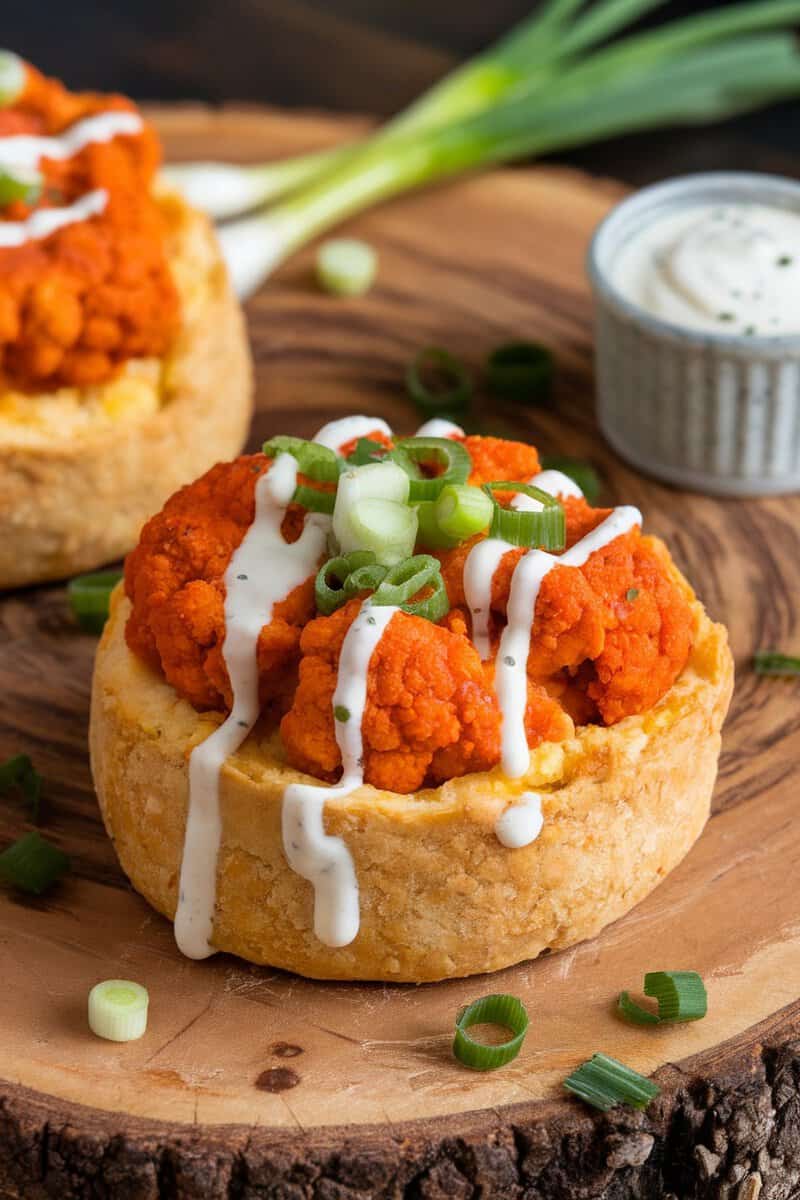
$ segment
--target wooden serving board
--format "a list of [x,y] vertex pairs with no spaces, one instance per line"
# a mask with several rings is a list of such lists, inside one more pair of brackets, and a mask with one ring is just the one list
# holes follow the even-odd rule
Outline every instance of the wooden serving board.
[[[726,502],[666,489],[627,469],[600,440],[593,416],[590,300],[582,266],[591,229],[623,191],[618,185],[563,170],[540,168],[496,173],[393,203],[352,224],[380,250],[380,277],[371,295],[352,301],[321,296],[312,282],[310,251],[295,257],[248,306],[259,393],[251,445],[280,430],[308,435],[325,420],[351,410],[379,413],[400,431],[416,422],[401,385],[404,364],[424,343],[447,345],[477,370],[490,347],[517,336],[551,344],[558,357],[557,406],[505,413],[486,403],[486,421],[554,451],[591,459],[605,475],[607,500],[640,505],[649,530],[664,536],[714,616],[730,626],[739,680],[726,732],[713,818],[690,856],[648,900],[594,941],[489,977],[421,987],[315,983],[220,956],[198,965],[181,958],[165,923],[127,885],[100,824],[85,745],[94,640],[73,628],[60,586],[9,595],[0,604],[0,757],[28,751],[46,779],[42,829],[73,856],[73,874],[39,902],[0,893],[0,1197],[323,1197],[668,1197],[789,1198],[800,1188],[800,821],[796,771],[800,746],[797,684],[756,679],[748,664],[754,648],[800,649],[800,498]],[[170,155],[253,160],[330,142],[358,131],[358,125],[310,116],[184,109],[157,113]],[[512,991],[527,1003],[533,1022],[522,1054],[505,1070],[483,1075],[460,1068],[449,1052],[455,1014],[464,1002],[490,991]],[[695,968],[707,979],[711,1007],[707,1020],[683,1027],[645,1031],[619,1023],[613,1005],[620,987],[639,988],[645,970]],[[644,1116],[621,1108],[604,1118],[563,1097],[559,1081],[598,1048],[656,1075],[664,1094]],[[86,1028],[85,997],[93,982],[112,975],[140,980],[151,990],[151,1020],[144,1040],[120,1047],[92,1038]],[[27,828],[21,804],[0,799],[3,839]]]

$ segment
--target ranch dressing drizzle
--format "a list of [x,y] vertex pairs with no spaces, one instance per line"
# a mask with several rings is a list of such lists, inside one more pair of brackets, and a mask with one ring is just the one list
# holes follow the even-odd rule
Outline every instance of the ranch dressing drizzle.
[[[526,482],[554,496],[583,498],[583,492],[574,480],[562,472],[555,470],[544,470],[531,478]],[[518,493],[512,498],[510,507],[519,511],[542,511],[543,505],[539,501],[522,493]]]
[[444,438],[461,437],[465,436],[465,431],[458,425],[444,418],[432,418],[419,427],[416,432],[415,436],[420,437],[431,437]]
[[364,783],[362,724],[367,694],[367,679],[370,660],[397,608],[392,606],[373,606],[367,599],[347,632],[340,655],[337,685],[332,701],[334,712],[347,718],[335,720],[335,735],[342,755],[343,771],[340,783],[333,787],[305,784],[289,784],[284,793],[282,826],[284,851],[291,868],[313,884],[315,890],[314,931],[320,941],[331,947],[346,946],[356,937],[360,926],[359,891],[351,854],[341,837],[326,835],[324,828],[324,809],[326,801],[348,795]]
[[287,544],[281,533],[283,518],[296,486],[297,462],[290,454],[281,454],[256,483],[254,521],[231,559],[224,578],[226,592],[223,655],[233,694],[232,710],[225,721],[191,753],[189,764],[189,803],[180,879],[179,900],[175,921],[175,936],[179,949],[190,958],[200,959],[215,953],[210,943],[215,908],[217,864],[222,832],[219,789],[220,771],[228,757],[237,751],[251,731],[259,715],[257,644],[261,630],[271,619],[273,607],[313,574],[325,549],[329,519],[315,514],[308,517],[299,540]]
[[681,327],[724,334],[772,336],[800,333],[800,214],[769,205],[735,202],[727,204],[698,205],[658,217],[628,242],[618,254],[614,267],[614,283],[626,297],[661,319]]
[[390,427],[385,421],[379,418],[362,415],[354,415],[332,421],[323,426],[314,436],[312,441],[336,452],[343,446],[354,439],[368,436],[372,433],[378,432],[391,439],[393,435]]
[[143,130],[143,119],[136,113],[124,111],[112,111],[93,116],[77,122],[58,137],[43,137],[28,135],[13,135],[0,138],[0,166],[10,169],[17,168],[35,168],[44,159],[62,161],[71,157],[93,143],[105,143],[120,135],[135,135]]
[[0,248],[11,248],[20,246],[28,242],[44,239],[62,228],[100,214],[105,210],[109,197],[108,192],[104,189],[98,189],[88,193],[77,201],[67,206],[38,209],[23,221],[0,221]]
[[541,797],[538,793],[530,791],[524,793],[520,798],[509,806],[495,821],[495,834],[502,845],[508,848],[520,848],[531,844],[539,835],[543,826],[543,818],[541,808]]
[[631,506],[621,506],[613,511],[599,526],[559,557],[537,549],[531,550],[521,558],[513,574],[507,609],[507,624],[501,636],[495,667],[495,686],[502,714],[502,768],[507,777],[518,778],[525,774],[529,767],[530,755],[525,729],[525,713],[527,702],[527,663],[537,600],[542,581],[553,568],[559,565],[578,567],[584,565],[592,554],[642,522],[641,512]]

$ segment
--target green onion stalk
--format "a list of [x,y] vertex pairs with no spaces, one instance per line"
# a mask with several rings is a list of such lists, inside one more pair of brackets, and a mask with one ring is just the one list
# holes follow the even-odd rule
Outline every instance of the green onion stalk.
[[[447,75],[384,127],[379,134],[382,143],[446,124],[482,111],[520,88],[545,88],[552,81],[560,65],[612,35],[629,22],[666,0],[606,0],[569,28],[568,22],[585,0],[550,0],[541,11],[521,22],[492,47]],[[240,167],[218,162],[205,162],[169,165],[162,172],[163,181],[183,192],[189,202],[220,221],[269,203],[352,159],[359,149],[357,142],[264,164]]]
[[[607,137],[679,123],[698,123],[719,119],[800,92],[800,54],[791,32],[755,33],[742,30],[787,21],[790,8],[800,21],[800,0],[726,10],[739,35],[715,43],[709,29],[726,29],[721,12],[716,20],[693,18],[657,35],[647,34],[629,39],[630,56],[620,55],[621,45],[601,52],[593,61],[566,71],[546,93],[524,90],[465,119],[385,142],[380,133],[334,170],[272,208],[231,223],[219,231],[236,290],[245,297],[258,287],[278,263],[319,233],[375,203],[408,190],[486,166],[567,149]],[[668,53],[664,46],[679,47]]]

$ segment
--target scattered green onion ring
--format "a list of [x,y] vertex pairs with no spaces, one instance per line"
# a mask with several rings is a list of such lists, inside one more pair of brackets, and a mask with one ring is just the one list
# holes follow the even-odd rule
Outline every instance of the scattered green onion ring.
[[436,507],[437,501],[422,501],[415,506],[418,518],[418,524],[417,543],[431,550],[444,550],[453,548],[459,544],[459,539],[448,536],[440,527],[436,518]]
[[614,1059],[601,1053],[595,1053],[590,1061],[585,1062],[564,1081],[564,1087],[594,1107],[606,1111],[620,1102],[643,1111],[654,1098],[660,1094],[660,1088],[648,1079]]
[[335,505],[336,495],[335,491],[324,491],[301,483],[296,488],[292,498],[292,502],[302,506],[310,511],[329,515],[333,513]]
[[128,1042],[142,1037],[147,1027],[149,996],[147,989],[132,981],[113,979],[96,984],[88,994],[88,1023],[91,1030],[97,1037],[116,1042]]
[[[452,439],[429,437],[414,437],[401,440],[391,452],[391,458],[401,466],[409,476],[409,501],[412,503],[437,499],[443,488],[449,484],[465,484],[472,468],[472,459],[463,444]],[[424,463],[434,463],[442,467],[441,473],[433,477],[424,477],[418,468]]]
[[280,435],[263,443],[262,451],[268,458],[273,458],[282,453],[291,454],[297,462],[299,472],[316,483],[336,483],[342,471],[343,462],[332,450],[327,447],[304,439]]
[[[474,1070],[486,1071],[496,1069],[507,1064],[517,1057],[525,1038],[529,1023],[528,1015],[524,1006],[518,998],[507,994],[495,994],[480,998],[461,1010],[456,1021],[453,1053],[462,1064]],[[508,1029],[515,1035],[507,1041],[497,1045],[489,1045],[475,1041],[468,1033],[469,1027],[485,1023],[499,1025]]]
[[20,790],[25,800],[30,806],[33,820],[38,822],[40,797],[42,785],[42,778],[33,767],[32,761],[28,755],[22,754],[10,758],[0,765],[0,796],[15,788]]
[[[443,348],[431,346],[421,350],[406,369],[406,386],[408,394],[422,413],[428,417],[462,413],[468,406],[473,394],[473,382],[470,373],[458,358]],[[434,391],[424,382],[422,375],[425,370],[434,370],[444,377],[444,386],[439,390]]]
[[786,677],[793,677],[800,676],[800,658],[789,656],[779,652],[771,651],[762,651],[754,654],[753,666],[756,673],[763,676]]
[[618,1003],[618,1012],[635,1024],[656,1024],[684,1022],[702,1019],[707,1014],[707,993],[702,979],[695,971],[678,971],[674,972],[656,972],[645,974],[643,994],[657,999],[658,1013],[654,1013],[633,1001],[627,991],[621,992]]
[[48,890],[69,868],[69,858],[59,849],[41,837],[37,831],[32,831],[21,837],[0,854],[0,880],[30,894],[39,895]]
[[[506,541],[515,546],[540,548],[549,551],[562,551],[566,544],[566,521],[563,507],[555,497],[533,485],[516,481],[494,481],[481,485],[494,504],[494,511],[489,535]],[[522,493],[542,503],[542,511],[529,511],[504,508],[494,500],[494,491]]]
[[396,565],[389,570],[378,588],[373,602],[377,605],[401,606],[425,587],[433,585],[435,576],[440,574],[441,566],[438,559],[427,555],[415,555]]
[[449,597],[441,573],[435,576],[431,585],[433,589],[430,595],[413,602],[408,602],[401,605],[402,610],[410,615],[419,617],[435,624],[448,614],[450,607]]
[[122,572],[112,570],[79,576],[69,582],[67,589],[67,596],[70,607],[81,629],[88,633],[98,634],[102,632],[109,614],[109,605],[111,593],[122,578]]
[[[317,609],[324,615],[329,615],[349,599],[346,585],[352,574],[360,568],[368,567],[375,563],[375,555],[370,551],[354,551],[349,554],[337,556],[328,560],[319,570],[315,582],[315,597]],[[332,581],[337,581],[339,586],[335,587]]]
[[24,90],[26,81],[26,70],[23,60],[17,55],[10,51],[2,50],[0,54],[0,108],[9,106],[17,100]]
[[354,503],[348,514],[349,527],[356,547],[373,551],[378,562],[388,567],[402,562],[413,553],[417,532],[417,517],[416,510],[401,502],[377,497],[364,497]]
[[372,565],[364,565],[353,570],[346,580],[345,589],[347,600],[364,591],[375,591],[387,574],[388,567],[377,563]]
[[553,357],[549,350],[539,344],[521,340],[508,343],[498,347],[490,353],[486,366],[486,381],[489,392],[496,397],[522,403],[543,404],[549,402],[552,392],[554,366]]
[[542,470],[558,470],[572,479],[580,488],[589,504],[594,505],[599,495],[601,488],[601,483],[597,472],[591,465],[585,462],[567,457],[559,456],[545,456],[542,460]]
[[435,519],[444,534],[461,542],[486,529],[492,522],[495,506],[491,498],[478,486],[448,484],[441,491],[435,503]]
[[41,195],[42,185],[41,175],[35,171],[24,171],[20,168],[10,171],[0,168],[0,208],[4,208],[14,202],[20,201],[26,205],[32,205],[36,203]]
[[378,260],[375,250],[367,243],[358,239],[338,238],[324,241],[317,250],[316,265],[317,279],[322,289],[332,294],[343,296],[358,296],[367,292],[373,283],[377,272]]

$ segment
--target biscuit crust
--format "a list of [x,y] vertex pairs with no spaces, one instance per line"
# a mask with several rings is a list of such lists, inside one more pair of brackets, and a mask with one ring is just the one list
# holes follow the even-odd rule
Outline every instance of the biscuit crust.
[[232,291],[213,230],[207,219],[171,195],[160,197],[167,218],[175,276],[184,301],[182,331],[169,357],[161,363],[161,394],[154,412],[117,423],[107,420],[89,421],[78,430],[65,428],[64,436],[38,435],[35,430],[4,439],[0,425],[0,589],[62,578],[119,558],[133,548],[142,524],[172,493],[219,461],[238,454],[245,440],[252,410],[252,364],[242,312]]
[[[352,855],[360,888],[361,925],[357,938],[345,948],[327,948],[313,934],[313,888],[285,862],[281,834],[282,793],[288,782],[309,780],[285,764],[277,736],[258,727],[223,769],[220,788],[223,829],[213,941],[216,947],[246,959],[322,979],[426,982],[496,970],[594,936],[641,901],[685,855],[705,825],[716,775],[722,725],[732,690],[733,664],[724,627],[711,622],[699,602],[692,600],[697,630],[690,660],[676,683],[652,710],[611,727],[586,726],[568,741],[534,749],[527,778],[511,784],[496,770],[455,779],[437,788],[404,796],[366,786],[325,806],[325,831],[343,837]],[[220,714],[199,714],[160,677],[128,650],[123,633],[130,604],[118,588],[96,659],[90,729],[92,765],[101,811],[122,865],[137,890],[164,916],[174,917],[188,797],[188,758],[192,748],[218,725]],[[518,850],[502,847],[493,830],[497,818],[524,789],[540,792],[545,825],[536,841]]]

